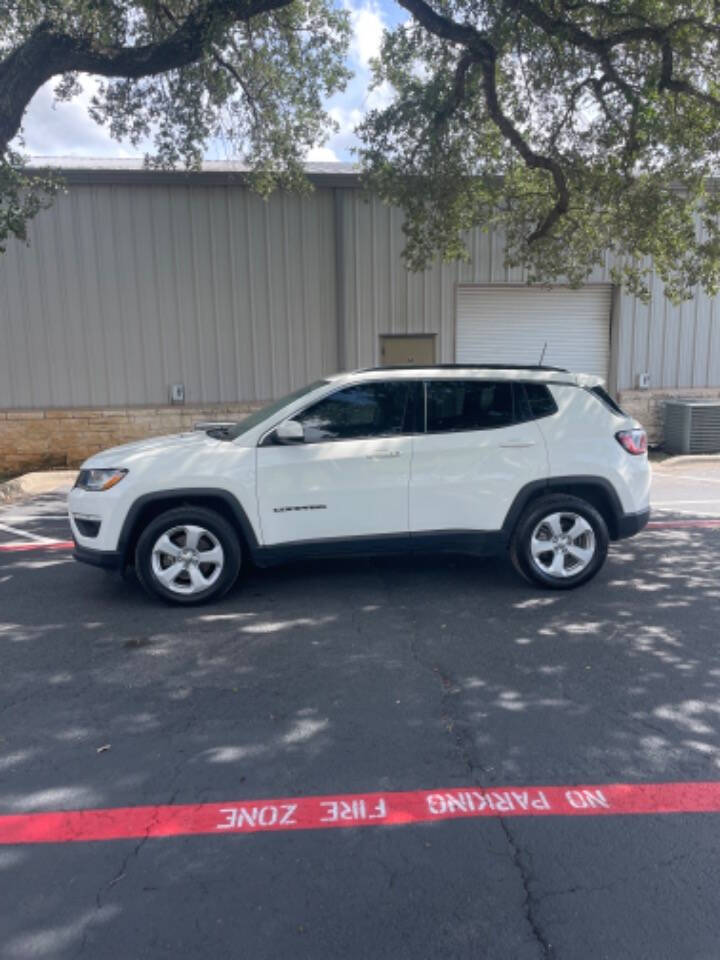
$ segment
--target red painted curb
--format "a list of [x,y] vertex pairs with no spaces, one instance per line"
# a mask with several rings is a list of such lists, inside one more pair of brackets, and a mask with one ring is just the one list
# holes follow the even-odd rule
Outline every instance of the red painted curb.
[[9,815],[0,816],[0,845],[79,842],[145,837],[163,837],[208,834],[223,835],[372,826],[395,826],[444,820],[495,817],[595,816],[706,813],[720,813],[720,782],[675,782],[668,783],[486,788],[471,787],[415,791],[241,800],[209,804],[146,806]]
[[17,544],[0,544],[0,552],[23,552],[35,550],[66,550],[74,548],[74,541],[51,541],[47,543],[36,542]]

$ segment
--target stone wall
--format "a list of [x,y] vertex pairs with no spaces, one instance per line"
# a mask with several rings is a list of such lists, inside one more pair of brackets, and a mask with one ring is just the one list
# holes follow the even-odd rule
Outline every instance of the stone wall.
[[90,455],[103,449],[143,438],[191,430],[196,422],[206,420],[240,420],[259,406],[250,404],[222,404],[224,405],[31,410],[0,410],[0,475],[17,475],[28,471],[52,467],[77,467]]
[[720,388],[707,389],[685,388],[672,389],[628,390],[620,392],[618,399],[621,407],[643,424],[648,433],[650,445],[661,445],[663,440],[664,414],[664,403],[666,399],[685,398],[697,400],[720,400]]

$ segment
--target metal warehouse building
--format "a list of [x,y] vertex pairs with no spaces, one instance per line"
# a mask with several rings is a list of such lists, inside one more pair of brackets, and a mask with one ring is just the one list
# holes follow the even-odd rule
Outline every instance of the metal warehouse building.
[[469,238],[470,262],[438,265],[418,275],[406,271],[400,255],[404,244],[400,213],[366,197],[351,165],[309,165],[314,191],[306,196],[277,193],[266,202],[244,187],[242,172],[231,164],[210,164],[200,173],[146,171],[138,161],[71,161],[59,165],[69,189],[30,225],[30,248],[13,241],[0,259],[0,472],[44,464],[75,464],[91,451],[130,438],[179,430],[202,418],[234,416],[329,372],[394,362],[538,362],[546,342],[545,363],[601,374],[612,392],[659,437],[662,399],[672,395],[720,396],[720,301],[698,291],[693,300],[673,308],[656,282],[648,306],[611,286],[608,261],[582,289],[528,287],[521,272],[504,268],[502,236],[477,229]]

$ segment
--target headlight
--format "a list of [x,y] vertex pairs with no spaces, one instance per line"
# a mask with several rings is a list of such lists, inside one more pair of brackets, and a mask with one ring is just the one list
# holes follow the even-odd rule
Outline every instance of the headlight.
[[90,491],[104,491],[109,489],[121,481],[126,475],[128,471],[125,469],[85,469],[80,471],[75,484],[76,487]]

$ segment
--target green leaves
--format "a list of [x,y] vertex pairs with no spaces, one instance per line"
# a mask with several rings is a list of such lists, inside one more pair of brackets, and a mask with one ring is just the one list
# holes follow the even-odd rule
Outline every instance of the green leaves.
[[6,151],[31,97],[49,76],[59,76],[55,89],[58,99],[69,99],[80,91],[78,71],[88,71],[104,77],[90,105],[91,116],[119,139],[126,138],[136,145],[151,140],[152,148],[145,159],[149,166],[197,168],[211,139],[223,142],[229,155],[246,163],[253,173],[256,187],[264,193],[279,185],[309,189],[302,165],[308,149],[324,141],[336,127],[324,107],[324,99],[343,89],[349,76],[345,63],[350,33],[348,14],[327,0],[64,0],[11,2],[0,7],[0,148],[5,148],[5,184],[7,200],[5,231],[24,239],[25,223],[37,206],[21,199],[12,183],[27,185],[16,155]]
[[50,206],[60,186],[56,180],[48,176],[29,176],[25,173],[21,156],[13,151],[8,151],[0,161],[0,253],[5,252],[7,240],[12,237],[27,243],[27,223],[41,210]]
[[505,233],[508,264],[524,267],[529,280],[583,282],[611,251],[617,280],[642,297],[648,296],[649,257],[672,299],[688,298],[699,283],[712,293],[718,289],[720,236],[719,206],[712,176],[720,173],[720,25],[715,4],[706,0],[678,3],[661,0],[611,0],[605,4],[547,0],[449,0],[431,5],[424,0],[399,0],[414,16],[386,37],[375,71],[375,83],[391,82],[397,96],[386,109],[369,114],[359,131],[368,186],[404,210],[407,264],[420,270],[438,256],[452,260],[464,251],[464,236],[469,227],[493,224]]
[[343,88],[348,76],[343,64],[348,28],[346,16],[328,7],[322,0],[310,0],[257,16],[216,37],[201,60],[160,78],[152,77],[132,84],[120,79],[105,83],[92,108],[98,120],[110,122],[117,136],[128,136],[134,143],[152,135],[156,149],[147,162],[157,166],[199,166],[205,144],[213,137],[223,141],[229,154],[245,162],[256,172],[256,185],[265,191],[280,183],[297,185],[302,178],[302,160],[309,147],[325,140],[334,127],[323,107],[323,98]]

